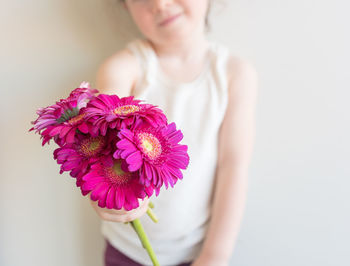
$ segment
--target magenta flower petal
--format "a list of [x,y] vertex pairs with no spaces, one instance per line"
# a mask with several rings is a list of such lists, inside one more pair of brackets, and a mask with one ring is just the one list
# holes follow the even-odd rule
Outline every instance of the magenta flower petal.
[[[94,89],[91,89],[90,84],[87,82],[82,82],[79,86],[79,87],[75,89],[70,93],[69,98],[70,99],[76,99],[80,98],[80,102],[83,102],[84,99],[89,100],[93,98],[96,93],[98,93],[98,90]],[[83,103],[82,106],[84,106]],[[85,104],[86,106],[86,103]]]
[[120,149],[132,149],[136,150],[136,147],[135,149],[133,143],[126,139],[123,139],[117,143],[117,147]]
[[121,165],[121,169],[126,172],[129,171],[128,168],[128,164],[124,161],[126,160],[122,160]]
[[79,125],[78,128],[80,131],[86,134],[89,132],[89,128],[86,123],[83,123]]
[[117,187],[117,189],[116,194],[117,192],[115,199],[115,203],[116,209],[121,209],[123,205],[124,207],[125,199],[124,190]]
[[77,167],[78,165],[76,161],[66,161],[66,162],[62,164],[62,168],[60,168],[64,171],[69,171]]
[[130,149],[125,150],[119,150],[120,157],[124,159],[125,159],[130,155],[135,152],[135,149]]
[[[90,172],[86,174],[82,177],[82,180],[86,181],[90,181],[89,184],[92,180],[93,181],[97,179],[99,178],[96,178],[93,172]],[[103,181],[103,178],[102,179]]]
[[145,188],[145,192],[149,198],[152,194],[153,194],[154,190],[150,185],[149,187],[147,187]]
[[86,182],[82,183],[82,186],[83,190],[90,190],[90,191],[95,189],[97,185],[103,181],[103,179],[94,179],[89,182]]
[[[138,170],[142,164],[142,159],[141,154],[137,149],[136,151],[132,153],[126,158],[126,162],[130,165],[132,165],[132,168],[136,168],[135,169],[134,171]],[[130,170],[130,167],[129,168]]]
[[110,209],[114,208],[115,204],[115,197],[116,191],[116,187],[112,186],[111,187],[108,192],[106,202],[106,207]]
[[133,142],[134,140],[134,134],[129,130],[122,130],[124,131],[120,131],[118,134],[118,137],[124,139],[124,137],[128,139],[129,141]]
[[107,189],[109,188],[108,184],[104,182],[99,183],[93,191],[92,189],[91,198],[93,200],[97,200],[97,199],[101,200],[101,199],[105,198],[105,194],[107,193]]
[[60,138],[64,138],[68,132],[69,132],[71,128],[69,127],[65,127],[61,128],[61,131],[59,132],[59,136]]
[[106,200],[107,194],[110,188],[109,186],[105,186],[105,188],[104,192],[101,192],[101,194],[99,196],[98,206],[102,208],[106,207]]
[[61,126],[57,126],[55,127],[50,127],[51,130],[50,130],[49,134],[51,137],[56,135],[60,133],[62,131],[63,127]]
[[145,162],[144,165],[144,167],[143,167],[145,171],[146,176],[148,177],[152,177],[153,175],[152,170],[148,162]]
[[129,190],[128,190],[126,194],[126,200],[127,204],[125,204],[125,209],[128,211],[132,209],[134,209],[138,207],[139,207],[139,203],[137,198],[134,194],[133,191]]
[[75,136],[76,130],[75,128],[71,128],[69,132],[67,133],[66,142],[68,143],[72,143],[74,142],[74,138]]

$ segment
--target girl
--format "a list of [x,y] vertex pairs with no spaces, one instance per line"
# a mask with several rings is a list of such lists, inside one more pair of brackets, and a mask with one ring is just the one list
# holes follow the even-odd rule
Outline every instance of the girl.
[[256,73],[251,64],[244,60],[231,55],[226,46],[208,40],[204,32],[211,0],[127,0],[122,2],[144,37],[128,43],[125,49],[114,54],[101,65],[97,75],[97,88],[102,93],[116,94],[121,97],[133,95],[137,98],[158,106],[164,111],[169,121],[175,122],[184,135],[182,143],[188,146],[190,161],[188,168],[183,173],[184,177],[174,187],[167,190],[162,189],[158,197],[152,197],[159,223],[154,224],[145,213],[150,199],[140,200],[139,208],[129,211],[100,208],[91,200],[92,205],[102,220],[102,233],[106,240],[105,266],[151,265],[151,262],[132,227],[124,222],[139,218],[143,225],[161,265],[227,266],[234,247],[243,213],[247,186],[248,167],[253,147],[255,132],[255,106],[257,95],[257,82]]

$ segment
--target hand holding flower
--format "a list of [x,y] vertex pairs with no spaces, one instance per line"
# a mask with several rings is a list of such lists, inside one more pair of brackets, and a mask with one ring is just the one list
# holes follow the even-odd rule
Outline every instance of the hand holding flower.
[[71,92],[68,98],[59,100],[54,104],[37,110],[38,118],[32,122],[33,126],[29,131],[33,130],[41,135],[43,146],[52,139],[59,146],[54,152],[54,158],[60,166],[60,173],[69,172],[72,177],[76,179],[76,185],[81,189],[81,193],[85,196],[89,194],[90,202],[99,216],[106,221],[130,223],[150,257],[155,266],[160,265],[139,219],[145,212],[156,224],[158,220],[151,209],[154,205],[148,200],[151,195],[159,196],[161,186],[172,187],[183,177],[181,170],[185,170],[189,163],[189,157],[187,153],[187,146],[179,143],[183,137],[182,132],[177,129],[174,122],[169,124],[163,111],[156,106],[137,100],[132,96],[120,98],[116,95],[99,94],[95,96],[98,91],[90,88],[88,82],[83,82],[80,86]]
[[128,211],[123,208],[120,210],[103,208],[99,207],[97,202],[92,200],[89,197],[89,200],[92,206],[101,219],[108,221],[115,222],[123,222],[123,223],[132,221],[142,216],[148,211],[149,198],[147,197],[146,196],[144,200],[140,199],[139,198],[139,202],[140,206],[138,208],[134,209]]

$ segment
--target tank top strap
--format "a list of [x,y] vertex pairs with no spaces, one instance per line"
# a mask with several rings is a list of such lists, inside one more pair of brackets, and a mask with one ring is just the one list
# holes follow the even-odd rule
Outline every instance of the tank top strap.
[[135,89],[138,89],[146,87],[148,87],[144,85],[149,85],[151,82],[151,76],[154,74],[156,65],[154,64],[156,63],[150,45],[147,40],[143,39],[139,38],[141,39],[136,39],[128,43],[127,42],[126,48],[131,51],[138,60],[141,68],[141,72],[142,77],[138,80],[138,84],[136,84]]
[[228,85],[227,66],[228,60],[230,56],[230,49],[225,45],[220,43],[212,42],[213,49],[212,60],[212,70],[211,74],[213,79],[216,84],[216,92],[220,97],[221,100],[220,111],[223,117],[225,115],[228,103],[228,89],[229,83]]
[[212,73],[216,76],[217,82],[219,82],[221,86],[220,87],[227,89],[228,85],[227,70],[227,63],[230,56],[230,51],[228,47],[226,45],[214,42],[212,43],[214,52],[213,55],[213,69],[214,73]]

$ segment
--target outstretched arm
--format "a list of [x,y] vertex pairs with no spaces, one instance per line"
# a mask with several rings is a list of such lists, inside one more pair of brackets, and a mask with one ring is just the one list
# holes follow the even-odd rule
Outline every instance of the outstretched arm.
[[195,266],[223,266],[228,264],[235,245],[244,211],[248,179],[248,172],[255,136],[255,112],[257,93],[257,76],[254,68],[247,62],[231,57],[228,64],[229,78],[229,99],[227,109],[220,132],[219,139],[219,153],[213,203],[211,220],[201,252],[199,256],[192,265]]

